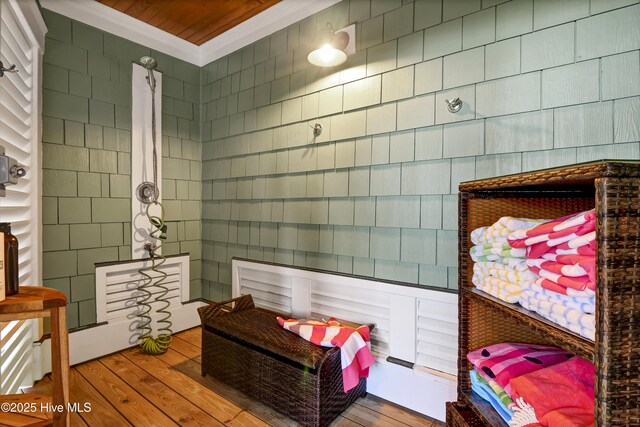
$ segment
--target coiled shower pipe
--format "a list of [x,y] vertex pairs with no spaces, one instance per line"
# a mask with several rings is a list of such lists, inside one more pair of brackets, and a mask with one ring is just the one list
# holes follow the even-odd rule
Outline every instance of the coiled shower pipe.
[[[167,261],[160,250],[167,237],[167,226],[164,221],[164,209],[159,200],[159,188],[157,184],[157,166],[158,162],[157,151],[155,97],[156,83],[153,70],[157,67],[157,62],[153,57],[145,56],[140,59],[140,64],[149,71],[146,78],[151,90],[151,106],[153,157],[153,182],[144,182],[138,186],[137,195],[139,200],[147,205],[145,212],[152,228],[149,235],[153,242],[145,244],[145,248],[148,252],[150,257],[150,265],[139,270],[139,272],[144,278],[137,290],[143,295],[138,298],[139,311],[138,316],[140,320],[138,326],[140,333],[140,346],[143,351],[150,354],[161,354],[167,351],[172,341],[172,329],[171,314],[168,310],[170,303],[167,297],[169,290],[165,285],[167,274],[159,268]],[[157,336],[153,336],[152,320],[151,315],[153,303],[160,306],[154,311],[157,315]],[[160,212],[154,215],[151,211],[152,207]]]

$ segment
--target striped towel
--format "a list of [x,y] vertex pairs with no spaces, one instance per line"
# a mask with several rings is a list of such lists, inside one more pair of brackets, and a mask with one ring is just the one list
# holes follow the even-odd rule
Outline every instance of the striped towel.
[[[595,231],[595,210],[591,210],[559,218],[529,229],[522,229],[514,231],[508,238],[509,245],[515,248],[527,248],[527,258],[538,258],[545,253],[551,248],[561,244],[573,241],[573,247],[584,246],[584,244],[590,241],[591,233]],[[595,232],[592,236],[595,238]]]
[[546,289],[534,282],[529,282],[523,285],[523,292],[525,292],[539,300],[545,300],[554,303],[564,305],[567,307],[589,314],[595,314],[595,294],[587,297],[577,297],[560,294]]
[[572,357],[570,353],[560,348],[524,343],[498,343],[479,348],[468,353],[467,360],[475,367],[478,374],[484,377],[489,383],[494,382],[499,386],[511,397],[511,390],[509,384],[511,379],[547,366],[563,362]]
[[541,287],[550,291],[558,293],[564,295],[575,297],[588,297],[595,296],[595,291],[588,288],[581,290],[571,288],[563,286],[548,279],[541,277],[536,279],[535,283]]
[[522,285],[502,280],[496,277],[481,275],[483,274],[474,274],[472,277],[472,282],[476,288],[501,300],[510,303],[516,303],[519,301],[519,297],[522,292]]
[[587,256],[575,254],[557,254],[556,252],[543,254],[542,259],[549,261],[540,267],[562,275],[573,277],[587,275],[592,282],[596,283],[596,273],[595,256]]
[[524,258],[526,254],[526,250],[522,248],[511,248],[508,243],[505,242],[501,243],[489,243],[480,245],[476,245],[470,248],[470,254],[473,261],[479,256],[496,255],[501,257],[518,258]]
[[488,243],[497,243],[507,241],[507,237],[514,231],[520,229],[527,229],[548,221],[545,219],[536,219],[516,218],[508,216],[499,218],[493,225],[476,229],[470,233],[471,241],[476,245]]
[[595,315],[586,313],[572,309],[564,305],[538,299],[526,292],[522,292],[520,296],[520,305],[526,309],[538,313],[543,317],[584,337],[593,341],[595,338]]
[[502,280],[514,283],[518,283],[526,281],[530,281],[538,278],[538,275],[530,271],[526,266],[526,265],[523,259],[519,266],[515,268],[509,265],[498,262],[480,262],[474,263],[473,268],[474,274],[496,277]]
[[[582,291],[588,289],[595,291],[595,281],[592,281],[586,270],[579,266],[571,266],[563,265],[553,261],[549,261],[542,259],[527,259],[526,263],[531,271],[552,282],[565,287]],[[595,264],[592,269],[595,270]],[[595,271],[593,272],[595,277]]]
[[284,319],[277,317],[278,323],[286,329],[319,346],[328,347],[338,346],[341,350],[341,362],[343,377],[343,387],[345,393],[358,385],[360,378],[367,378],[370,366],[374,364],[375,360],[370,350],[370,331],[368,326],[364,325],[355,329],[344,326],[339,322],[332,318],[325,322],[306,319]]
[[475,370],[471,370],[469,373],[472,389],[492,406],[505,422],[509,422],[513,415],[513,411],[508,407],[514,405],[513,401],[499,385],[493,381],[488,381]]

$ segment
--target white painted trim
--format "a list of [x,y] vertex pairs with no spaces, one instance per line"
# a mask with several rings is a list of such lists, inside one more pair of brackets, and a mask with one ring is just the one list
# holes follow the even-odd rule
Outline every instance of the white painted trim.
[[365,294],[367,290],[373,290],[383,292],[388,292],[392,287],[394,295],[400,295],[417,297],[428,295],[429,299],[442,302],[457,304],[457,294],[448,292],[442,292],[420,287],[398,285],[388,282],[367,279],[350,276],[312,270],[305,270],[292,267],[234,259],[232,261],[232,293],[233,297],[239,296],[240,284],[240,270],[243,268],[268,272],[299,278],[303,278],[315,281],[328,281],[334,284],[361,288]]
[[416,363],[416,349],[417,345],[416,332],[416,298],[408,296],[404,296],[392,294],[389,297],[389,307],[390,327],[389,356],[412,363]]
[[410,409],[441,421],[445,421],[446,412],[445,407],[446,402],[457,400],[457,382],[455,377],[449,378],[424,371],[420,369],[410,369],[376,358],[376,364],[371,367],[367,385],[367,392]]
[[193,44],[100,3],[96,1],[84,0],[41,0],[42,7],[110,33],[135,42],[155,50],[196,65],[200,67],[250,44],[337,3],[342,0],[284,0],[200,46]]
[[[70,333],[69,337],[70,355],[70,364],[76,364],[137,345],[131,341],[135,320],[122,317],[107,321],[106,306],[106,278],[108,273],[124,269],[123,264],[119,263],[110,266],[98,267],[96,271],[96,301],[97,321],[106,323],[86,329]],[[189,256],[168,257],[165,265],[176,264],[180,266],[182,273],[180,288],[181,288],[181,304],[168,309],[171,313],[172,330],[174,333],[194,327],[201,323],[196,309],[205,303],[199,302],[186,302],[189,298]],[[45,369],[51,369],[49,360],[44,358],[43,363]],[[140,267],[145,266],[149,261],[137,261]],[[45,349],[51,346],[47,340],[41,348]],[[132,263],[125,263],[127,269],[131,268]]]
[[342,0],[282,0],[282,1],[200,46],[201,50],[201,66],[209,63],[276,32],[337,3]]
[[[132,122],[131,145],[131,210],[132,214],[131,229],[131,259],[141,259],[146,257],[149,253],[143,248],[146,243],[156,244],[157,240],[150,237],[149,233],[154,230],[146,214],[147,205],[139,201],[136,195],[136,188],[143,182],[153,182],[153,151],[152,128],[152,95],[150,87],[147,82],[148,70],[137,64],[132,63]],[[162,95],[162,73],[153,70],[156,83],[155,96],[155,104],[157,167],[157,184],[160,196],[157,201],[162,202]],[[154,215],[160,215],[160,209],[155,205],[150,207],[150,213]]]
[[42,7],[99,29],[132,41],[177,58],[200,66],[200,52],[199,47],[166,32],[93,0],[41,0]]
[[[96,298],[96,322],[99,323],[108,321],[107,310],[107,296],[108,276],[114,273],[119,273],[148,267],[151,261],[148,259],[110,265],[96,268],[95,276]],[[174,267],[178,267],[180,272],[180,301],[184,303],[190,300],[190,287],[189,283],[190,273],[190,255],[182,255],[184,256],[168,257],[163,265],[164,268]]]
[[[10,10],[11,16],[15,16],[17,26],[23,30],[23,35],[29,44],[29,50],[24,52],[28,59],[27,69],[21,72],[31,73],[31,82],[27,98],[31,100],[30,109],[30,130],[24,137],[28,139],[29,147],[24,147],[30,158],[28,173],[31,181],[28,193],[28,205],[31,209],[29,219],[31,231],[28,245],[31,249],[28,258],[30,273],[26,284],[39,287],[42,283],[42,204],[42,164],[41,155],[42,145],[40,144],[42,132],[42,59],[44,51],[44,44],[47,28],[37,5],[36,1],[0,0],[6,13]],[[42,367],[42,361],[50,359],[50,351],[42,353],[41,348],[34,346],[26,368],[29,372],[24,379],[25,384],[40,379],[46,371]],[[35,319],[28,319],[28,324],[31,330],[31,336],[27,339],[32,342],[41,334],[41,320]],[[10,345],[3,349],[8,356],[12,349]],[[9,15],[3,15],[4,20],[10,19]],[[6,46],[3,39],[0,44]],[[5,64],[7,67],[12,64]]]
[[[129,340],[128,334],[122,331],[128,331],[130,321],[123,319],[119,322],[113,322],[69,333],[70,364],[74,365],[135,346]],[[196,309],[205,304],[197,301],[185,304],[179,309],[171,312],[172,329],[174,333],[193,328],[201,323]],[[45,373],[51,371],[51,362],[49,357],[42,360]],[[42,352],[50,352],[50,339],[46,339],[41,346]]]
[[36,2],[34,1],[23,1],[11,0],[16,10],[20,10],[26,22],[26,27],[30,28],[33,38],[33,42],[37,43],[41,54],[44,52],[44,45],[45,35],[48,30]]

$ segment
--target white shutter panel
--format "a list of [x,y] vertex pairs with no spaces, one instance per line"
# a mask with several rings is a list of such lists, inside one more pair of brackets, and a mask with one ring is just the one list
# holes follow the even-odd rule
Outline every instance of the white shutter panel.
[[[17,185],[7,185],[5,197],[0,197],[0,221],[12,223],[12,232],[19,240],[20,285],[41,286],[41,263],[40,259],[41,239],[40,133],[40,82],[41,78],[40,61],[42,56],[45,28],[35,1],[0,0],[0,59],[7,68],[15,63],[18,73],[6,73],[0,80],[0,145],[4,147],[7,155],[13,158],[26,167],[27,175],[19,180]],[[31,385],[40,366],[39,358],[34,351],[33,342],[38,339],[38,322],[34,320],[8,322],[0,326],[0,394],[15,393],[22,385]]]

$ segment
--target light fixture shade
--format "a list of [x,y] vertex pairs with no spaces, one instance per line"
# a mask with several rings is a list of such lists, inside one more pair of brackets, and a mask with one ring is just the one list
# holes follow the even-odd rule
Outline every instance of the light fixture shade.
[[336,66],[344,63],[347,59],[347,54],[343,51],[335,48],[328,43],[317,49],[316,49],[309,53],[307,58],[310,63],[317,66],[326,67]]
[[319,31],[320,47],[309,53],[307,59],[311,64],[322,67],[330,67],[339,65],[346,62],[348,55],[355,54],[355,24],[336,31],[330,23],[327,23],[325,27]]

